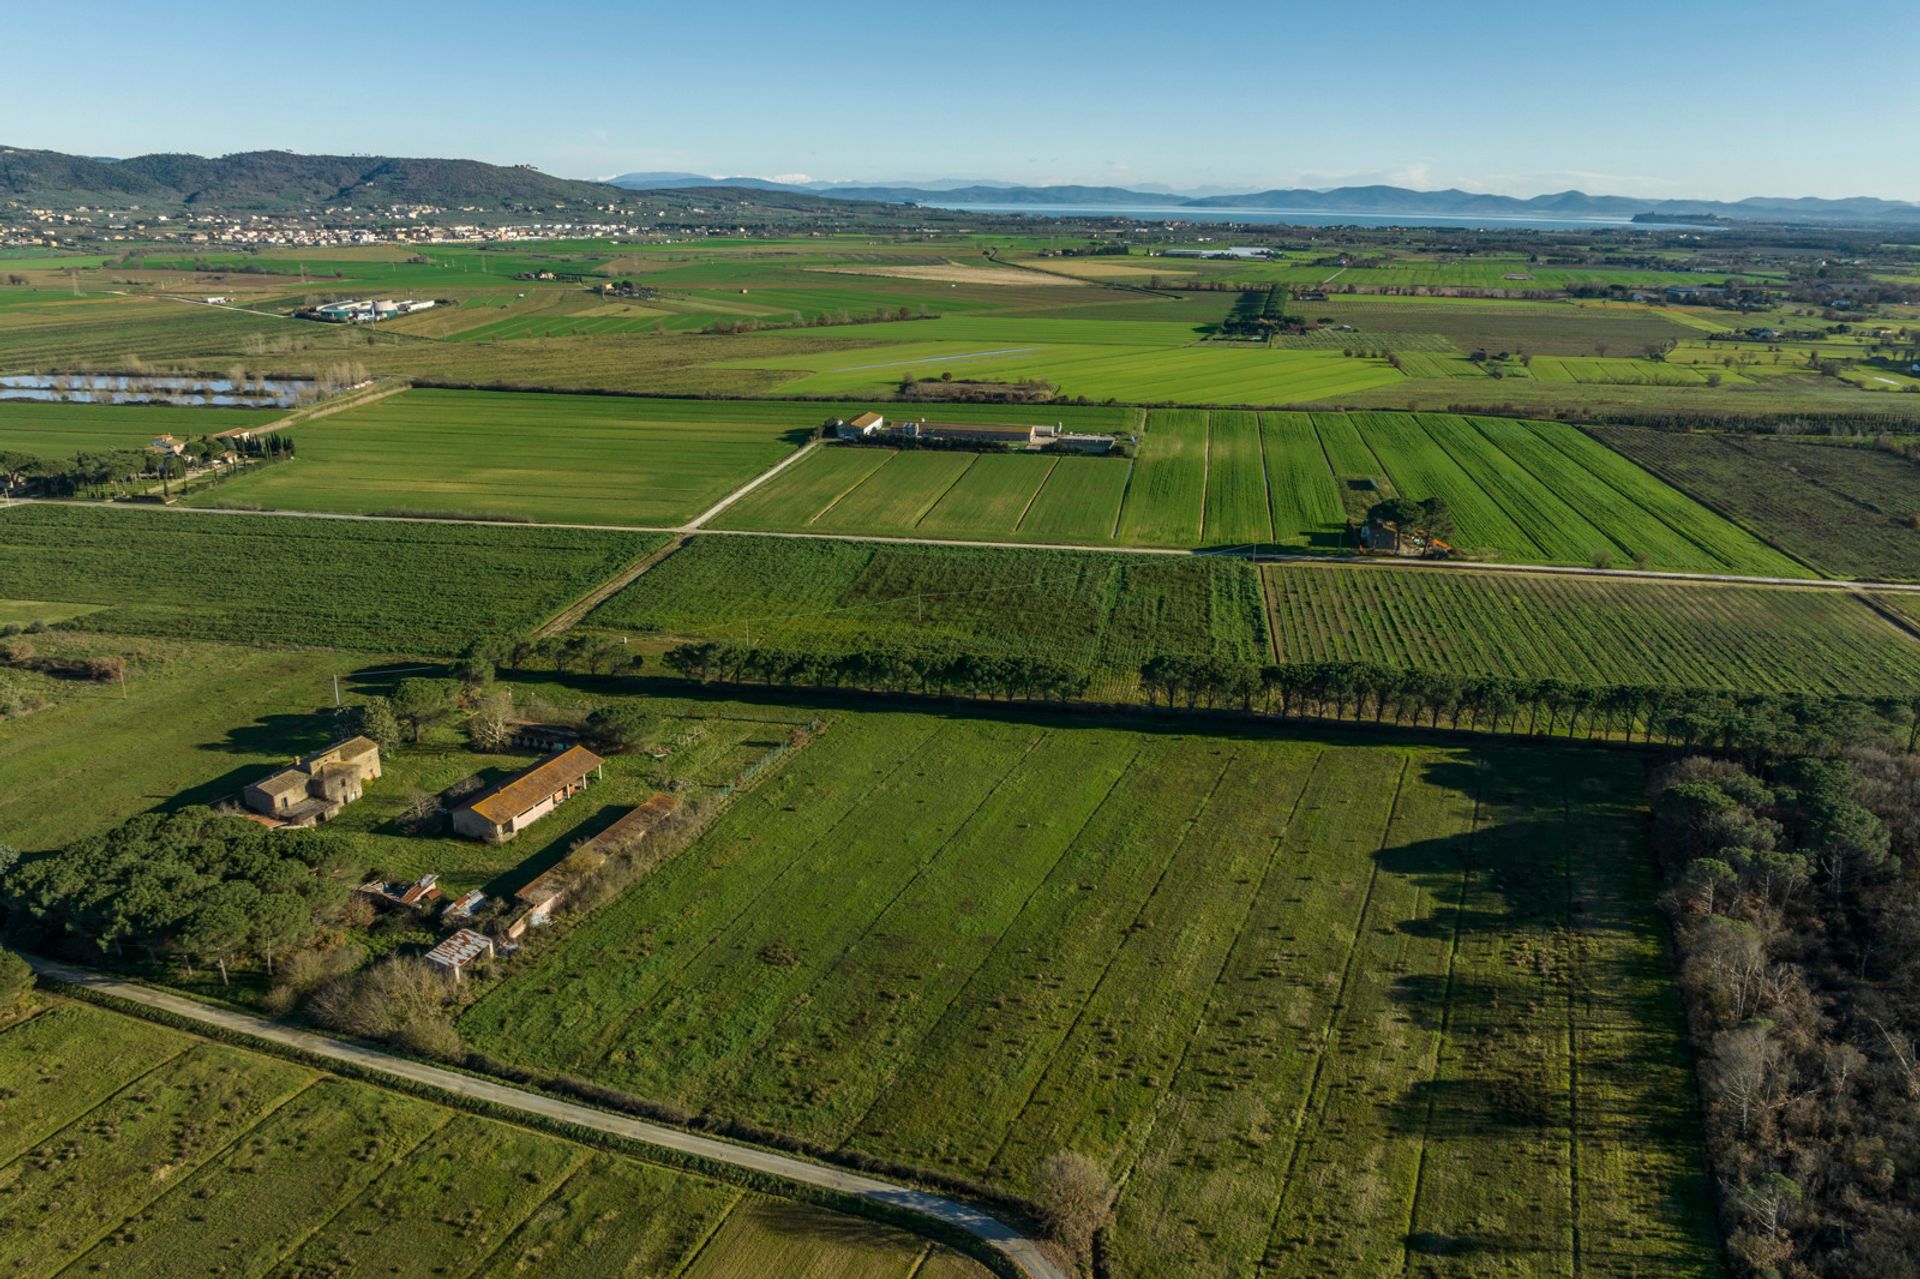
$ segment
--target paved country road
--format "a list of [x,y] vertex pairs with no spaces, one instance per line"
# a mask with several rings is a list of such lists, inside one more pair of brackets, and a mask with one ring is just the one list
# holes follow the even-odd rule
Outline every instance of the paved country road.
[[44,958],[24,956],[37,972],[58,982],[95,991],[201,1023],[503,1107],[796,1182],[898,1207],[967,1231],[1012,1261],[1028,1279],[1068,1279],[1031,1238],[978,1209],[936,1194],[771,1151],[745,1146],[583,1106],[389,1053],[372,1046],[299,1030],[235,1010],[202,1004],[183,997]]

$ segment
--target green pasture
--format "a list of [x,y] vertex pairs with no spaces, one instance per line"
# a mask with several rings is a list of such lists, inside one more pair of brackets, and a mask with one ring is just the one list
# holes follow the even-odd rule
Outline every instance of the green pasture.
[[396,510],[562,522],[653,526],[681,524],[787,455],[826,415],[813,406],[692,406],[635,398],[415,390],[316,420],[294,432],[298,456],[203,493],[194,502],[361,514]]
[[800,1139],[1032,1193],[1040,1164],[1060,1149],[1093,1157],[1123,1189],[1106,1257],[1114,1275],[1360,1274],[1423,1268],[1409,1237],[1469,1240],[1482,1272],[1554,1275],[1605,1264],[1648,1276],[1712,1273],[1716,1263],[1710,1187],[1701,1163],[1697,1113],[1640,834],[1638,763],[1559,751],[1467,750],[1133,731],[1085,724],[847,712],[780,773],[736,803],[696,845],[566,934],[531,968],[486,995],[461,1019],[462,1034],[489,1054]]
[[0,401],[0,452],[17,451],[44,458],[65,458],[79,453],[146,449],[157,435],[170,434],[183,439],[241,429],[253,429],[284,416],[280,411],[238,408],[101,405]]
[[605,530],[318,518],[37,504],[0,511],[0,598],[102,606],[86,618],[89,629],[121,634],[347,648],[375,652],[458,653],[482,633],[527,631],[661,544],[662,535]]
[[716,1236],[750,1256],[777,1255],[831,1273],[905,1279],[929,1266],[954,1279],[978,1279],[987,1272],[968,1259],[893,1230],[601,1151],[161,1027],[82,1003],[48,999],[31,1017],[0,1032],[0,1084],[9,1100],[4,1176],[14,1228],[0,1234],[0,1262],[13,1274],[52,1274],[62,1270],[179,1276],[208,1269],[237,1274],[458,1273],[505,1279],[538,1262],[540,1273],[560,1277],[686,1273]]
[[[773,354],[723,363],[718,367],[781,370],[793,374],[779,389],[797,395],[889,395],[906,379],[1022,381],[1034,378],[1055,384],[1063,395],[1147,403],[1172,402],[1282,404],[1323,399],[1396,382],[1401,376],[1382,359],[1346,357],[1333,351],[1049,343],[997,339],[992,342],[923,341],[788,356]],[[1035,324],[1074,324],[1070,321],[1031,321]]]

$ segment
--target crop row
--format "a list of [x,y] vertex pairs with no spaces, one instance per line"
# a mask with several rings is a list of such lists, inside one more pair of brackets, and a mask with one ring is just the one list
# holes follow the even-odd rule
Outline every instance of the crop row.
[[[1409,1210],[1426,1233],[1462,1238],[1488,1218],[1504,1222],[1484,1256],[1575,1270],[1586,1260],[1575,1227],[1611,1222],[1645,1274],[1691,1273],[1710,1255],[1711,1217],[1697,1191],[1697,1139],[1654,1102],[1676,1084],[1677,1010],[1644,995],[1650,888],[1629,857],[1541,861],[1575,829],[1630,833],[1634,772],[1554,756],[1351,748],[880,714],[843,716],[823,741],[728,812],[700,843],[566,935],[534,968],[489,993],[461,1022],[485,1050],[824,1145],[913,1162],[1031,1194],[1037,1167],[1060,1148],[1089,1154],[1124,1187],[1108,1259],[1114,1274],[1378,1271],[1404,1265]],[[1612,976],[1603,1007],[1578,1006],[1575,961]],[[1586,1155],[1589,1141],[1641,1151],[1630,1176]],[[1640,1063],[1639,1074],[1575,1080],[1574,1059]],[[1571,900],[1605,903],[1604,928],[1567,912]]]
[[419,653],[457,653],[479,634],[525,631],[660,544],[660,535],[594,530],[228,515],[36,505],[0,513],[0,598],[98,604],[106,607],[86,617],[90,629],[127,633]]
[[1451,572],[1358,571],[1270,566],[1274,637],[1282,661],[1367,661],[1464,677],[1495,675],[1519,679],[1555,678],[1590,684],[1640,684],[1766,692],[1892,694],[1920,679],[1920,645],[1850,596],[1829,591]]
[[[537,1273],[562,1279],[621,1274],[683,1274],[711,1241],[731,1251],[776,1248],[797,1268],[905,1279],[923,1263],[954,1279],[981,1279],[980,1267],[894,1231],[755,1196],[698,1177],[623,1158],[267,1057],[205,1042],[85,1005],[61,1003],[0,1034],[0,1077],[8,1143],[0,1152],[8,1230],[0,1231],[0,1259],[11,1273],[51,1275],[65,1268],[141,1275],[244,1274],[458,1273],[489,1279]],[[57,1116],[37,1093],[60,1093]],[[697,1275],[725,1275],[702,1260]]]

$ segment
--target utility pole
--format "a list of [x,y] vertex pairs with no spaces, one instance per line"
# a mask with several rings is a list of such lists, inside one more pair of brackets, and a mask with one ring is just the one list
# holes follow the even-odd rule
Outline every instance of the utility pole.
[[332,676],[334,699],[336,709],[340,708],[341,704],[341,696],[339,686],[339,679],[337,673]]

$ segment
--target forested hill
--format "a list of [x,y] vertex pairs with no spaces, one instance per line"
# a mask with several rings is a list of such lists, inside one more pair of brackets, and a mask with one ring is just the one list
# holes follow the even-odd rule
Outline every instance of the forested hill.
[[638,192],[601,183],[558,178],[528,168],[449,159],[308,155],[279,151],[248,152],[212,158],[186,154],[154,154],[122,160],[100,160],[48,151],[0,147],[0,198],[39,207],[71,208],[81,204],[119,208],[134,202],[149,208],[173,206],[242,211],[281,211],[329,207],[421,204],[457,209],[546,209],[648,204],[677,211],[695,206],[720,215],[736,210],[823,216],[858,207],[806,193],[684,187],[670,192]]

